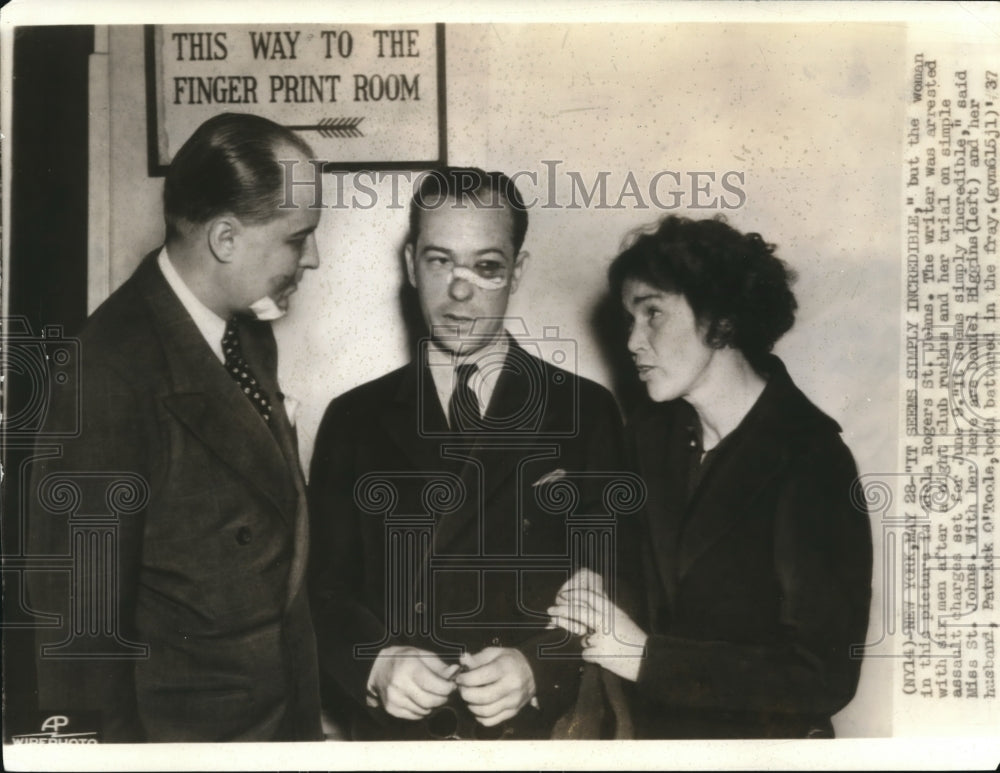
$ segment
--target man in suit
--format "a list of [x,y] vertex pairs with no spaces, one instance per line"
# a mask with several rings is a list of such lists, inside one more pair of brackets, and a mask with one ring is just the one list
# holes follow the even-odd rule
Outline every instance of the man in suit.
[[[165,177],[166,240],[91,316],[81,334],[81,433],[34,466],[29,532],[33,554],[68,558],[69,571],[30,572],[31,607],[48,617],[50,626],[39,629],[39,708],[68,716],[74,729],[97,731],[104,741],[308,740],[321,738],[315,642],[304,585],[308,530],[305,492],[294,433],[277,380],[277,351],[269,320],[282,314],[305,270],[319,265],[314,234],[321,210],[311,207],[313,186],[286,186],[286,169],[309,162],[312,150],[292,132],[261,117],[225,113],[204,122],[178,151]],[[51,407],[52,422],[75,408],[68,399]]]
[[548,630],[545,611],[571,570],[570,560],[586,563],[569,536],[575,514],[608,514],[601,487],[621,468],[621,425],[617,407],[607,390],[536,358],[503,329],[508,300],[522,280],[528,255],[522,249],[529,217],[514,183],[499,172],[451,168],[424,175],[410,204],[410,231],[404,247],[405,267],[429,333],[408,365],[340,396],[331,403],[319,429],[310,475],[311,535],[310,584],[326,703],[348,703],[353,738],[377,739],[484,738],[548,738],[556,720],[576,699],[580,679],[579,644],[564,632]]

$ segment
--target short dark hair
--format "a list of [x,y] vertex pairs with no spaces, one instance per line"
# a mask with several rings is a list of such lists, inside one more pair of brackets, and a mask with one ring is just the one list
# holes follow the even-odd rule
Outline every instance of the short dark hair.
[[439,208],[441,199],[453,199],[462,207],[468,206],[494,208],[501,206],[500,199],[506,202],[512,217],[512,230],[511,237],[515,252],[519,252],[523,244],[528,226],[528,213],[520,193],[512,179],[498,171],[486,172],[478,167],[448,167],[431,170],[423,175],[415,189],[410,203],[409,216],[409,231],[406,244],[415,244],[419,234],[421,213],[425,210],[433,210]]
[[797,303],[791,288],[795,273],[774,254],[776,248],[755,232],[743,234],[728,224],[722,214],[711,219],[697,220],[671,215],[658,222],[654,229],[636,234],[609,267],[609,281],[616,298],[621,302],[623,285],[628,278],[643,281],[663,291],[682,294],[700,323],[706,326],[706,343],[716,348],[731,346],[743,353],[752,365],[758,366],[780,337],[793,326]]
[[291,130],[263,117],[238,113],[222,113],[202,123],[176,153],[166,173],[163,198],[168,238],[175,235],[179,221],[201,224],[224,212],[231,212],[247,222],[265,222],[279,215],[284,194],[283,185],[285,170],[278,162],[276,151],[281,145],[290,145],[310,157],[314,154],[308,143]]

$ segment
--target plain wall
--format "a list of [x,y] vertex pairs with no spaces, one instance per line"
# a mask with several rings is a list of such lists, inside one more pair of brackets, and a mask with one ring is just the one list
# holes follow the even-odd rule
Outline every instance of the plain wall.
[[[508,310],[533,336],[552,326],[577,345],[579,373],[611,386],[612,373],[600,350],[593,314],[606,289],[605,270],[628,232],[667,213],[625,197],[623,208],[570,208],[570,170],[590,184],[606,170],[609,204],[614,204],[630,171],[642,188],[661,170],[743,172],[746,201],[739,209],[672,210],[699,218],[723,211],[738,229],[759,231],[800,276],[795,290],[801,307],[795,328],[776,347],[800,387],[839,422],[863,474],[896,470],[900,322],[899,195],[905,72],[905,28],[892,25],[450,25],[446,26],[448,162],[538,175],[539,186],[521,177],[524,195],[547,200],[546,170],[556,168],[558,208],[533,207],[525,248],[531,253],[526,275]],[[406,362],[407,340],[400,312],[400,245],[406,229],[406,208],[391,208],[391,190],[386,182],[373,209],[328,209],[316,233],[323,265],[305,277],[287,317],[276,323],[283,388],[302,402],[297,420],[303,461],[307,468],[317,425],[330,398]],[[117,287],[162,239],[161,178],[148,178],[143,33],[139,26],[110,29],[110,287]],[[890,735],[891,677],[887,665],[868,659],[857,698],[834,720],[839,736]],[[875,584],[873,610],[881,609],[881,589]],[[398,198],[405,206],[410,187],[403,184]]]

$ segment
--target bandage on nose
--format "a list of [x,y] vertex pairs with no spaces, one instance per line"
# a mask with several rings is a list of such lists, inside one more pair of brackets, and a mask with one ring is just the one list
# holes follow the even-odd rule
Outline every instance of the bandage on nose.
[[479,288],[485,290],[500,290],[508,284],[508,278],[506,275],[491,277],[484,277],[472,269],[462,266],[456,266],[451,269],[449,276],[449,284],[455,280],[459,279],[467,281]]

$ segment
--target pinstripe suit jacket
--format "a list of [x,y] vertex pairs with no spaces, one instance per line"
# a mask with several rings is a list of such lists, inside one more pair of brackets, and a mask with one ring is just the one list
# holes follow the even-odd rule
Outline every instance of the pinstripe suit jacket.
[[[501,730],[506,738],[548,738],[556,719],[576,700],[581,670],[578,641],[571,641],[547,658],[546,647],[561,648],[564,631],[546,631],[546,610],[569,571],[564,559],[572,547],[567,527],[576,515],[606,513],[599,482],[621,474],[623,459],[621,420],[612,396],[598,385],[545,363],[513,341],[486,414],[492,428],[468,434],[450,434],[428,368],[416,361],[333,400],[319,429],[309,482],[313,538],[310,581],[326,701],[347,700],[356,738],[428,739],[426,722],[405,722],[365,708],[365,687],[375,652],[388,645],[410,645],[435,652],[447,660],[491,646],[519,648],[533,668],[539,708],[527,706]],[[580,483],[578,502],[564,501],[566,514],[544,507],[547,475],[559,470]],[[456,708],[470,737],[484,737],[458,701]],[[432,531],[425,545],[419,543],[422,522]],[[454,485],[455,499],[435,495],[450,487]],[[383,502],[379,491],[395,492]]]
[[[39,645],[53,647],[38,660],[39,696],[42,710],[97,713],[104,741],[292,740],[320,738],[315,642],[303,582],[308,535],[306,502],[293,431],[281,406],[276,381],[276,346],[269,323],[244,324],[242,350],[275,405],[270,429],[223,368],[158,269],[154,253],[146,257],[133,276],[92,315],[81,335],[81,433],[61,443],[61,454],[35,458],[28,539],[33,553],[72,558],[73,574],[54,571],[30,573],[29,594],[34,610],[61,616],[39,633]],[[98,560],[83,554],[69,535],[79,536],[82,517],[110,512],[112,537]],[[50,486],[64,479],[79,492],[77,503],[70,509],[54,507]],[[116,478],[132,486],[132,497],[116,503],[106,494]],[[51,421],[76,408],[70,399],[52,405]],[[84,590],[106,591],[108,603],[99,609]]]

